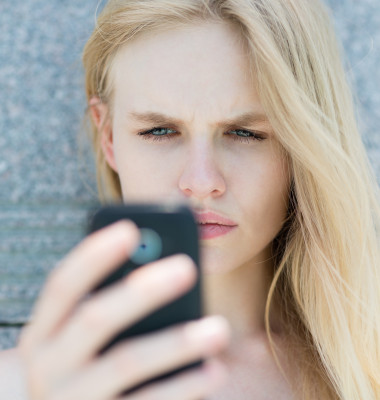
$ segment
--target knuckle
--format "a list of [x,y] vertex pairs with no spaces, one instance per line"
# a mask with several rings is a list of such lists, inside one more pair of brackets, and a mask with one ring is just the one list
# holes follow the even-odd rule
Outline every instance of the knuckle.
[[107,323],[107,315],[104,311],[100,304],[93,302],[92,304],[88,304],[84,306],[82,306],[78,313],[78,318],[81,324],[85,330],[90,330],[102,327]]
[[154,279],[152,279],[152,274],[150,268],[138,268],[130,273],[127,278],[128,288],[131,294],[137,299],[145,300],[150,300],[152,301],[156,299],[159,292],[160,287]]
[[135,351],[129,343],[126,345],[124,342],[123,346],[118,346],[110,357],[111,368],[113,372],[119,374],[124,377],[124,376],[128,376],[130,380],[134,380],[141,373],[142,367],[142,362],[141,357],[138,356]]
[[133,278],[134,290],[139,296],[141,298],[145,298],[145,296],[153,297],[155,298],[160,291],[160,287],[157,283],[153,278],[150,270],[142,270],[140,271],[136,270]]

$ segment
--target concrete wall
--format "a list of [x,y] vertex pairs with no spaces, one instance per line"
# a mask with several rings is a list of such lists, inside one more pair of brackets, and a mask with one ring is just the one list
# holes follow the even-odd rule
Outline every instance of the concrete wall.
[[[27,322],[33,304],[49,271],[83,236],[87,210],[97,203],[92,161],[86,149],[84,156],[78,156],[77,138],[81,130],[81,119],[86,106],[83,91],[83,79],[80,57],[83,46],[93,27],[97,0],[1,0],[0,8],[0,350],[15,346],[22,323]],[[358,108],[364,140],[373,166],[380,178],[380,139],[378,126],[380,122],[380,7],[377,0],[330,0],[337,31],[347,55],[347,68],[359,100]]]

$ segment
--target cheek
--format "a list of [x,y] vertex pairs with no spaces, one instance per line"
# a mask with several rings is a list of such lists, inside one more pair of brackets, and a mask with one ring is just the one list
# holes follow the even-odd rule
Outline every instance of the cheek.
[[289,182],[288,167],[286,162],[279,158],[272,158],[268,160],[256,165],[254,172],[247,179],[244,212],[247,216],[247,222],[251,223],[247,228],[248,230],[252,229],[251,234],[256,235],[264,236],[270,241],[279,231],[285,219],[288,205],[289,189]]
[[123,197],[128,200],[145,201],[147,198],[153,201],[164,197],[172,179],[173,168],[169,167],[172,163],[165,162],[167,157],[156,149],[151,151],[146,143],[141,143],[143,139],[137,138],[122,138],[115,136],[115,157],[122,189]]

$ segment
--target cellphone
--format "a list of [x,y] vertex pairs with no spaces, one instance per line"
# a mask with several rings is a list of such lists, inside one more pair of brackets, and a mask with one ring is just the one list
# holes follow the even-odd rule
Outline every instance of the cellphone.
[[[138,322],[115,335],[98,353],[99,356],[118,342],[134,336],[151,332],[168,327],[172,325],[201,318],[203,314],[201,294],[202,277],[200,268],[198,227],[194,215],[188,206],[180,204],[132,203],[128,204],[115,204],[102,207],[94,212],[90,212],[88,219],[88,233],[91,233],[121,219],[130,219],[136,224],[140,231],[141,239],[139,244],[134,253],[121,265],[94,288],[90,292],[90,296],[105,287],[114,283],[127,275],[132,271],[147,263],[180,253],[184,253],[190,256],[197,267],[197,278],[194,286],[180,297],[158,309]],[[169,377],[185,370],[202,365],[203,359],[197,361],[151,379],[123,392],[122,396],[128,394],[146,385]]]

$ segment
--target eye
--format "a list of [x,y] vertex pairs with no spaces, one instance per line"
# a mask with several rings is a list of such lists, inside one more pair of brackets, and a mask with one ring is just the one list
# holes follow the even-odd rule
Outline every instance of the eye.
[[[265,139],[264,135],[257,133],[259,132],[254,131],[239,129],[233,129],[235,130],[230,130],[229,133],[234,132],[239,134],[233,134],[233,140],[237,140],[241,142],[245,142],[248,143],[256,140],[260,141]],[[242,136],[239,135],[242,134]]]
[[[137,136],[138,134],[140,137],[141,135],[144,140],[152,140],[157,141],[170,140],[172,136],[178,132],[173,129],[160,127],[156,127],[146,131],[142,132],[138,132]],[[168,132],[171,134],[164,134]]]
[[[136,133],[140,136],[145,140],[161,141],[166,140],[171,140],[175,136],[180,135],[177,131],[173,129],[161,127],[156,127],[146,131]],[[248,143],[255,141],[260,141],[265,139],[265,136],[257,132],[248,130],[238,129],[227,131],[226,135],[231,137],[232,140]]]

